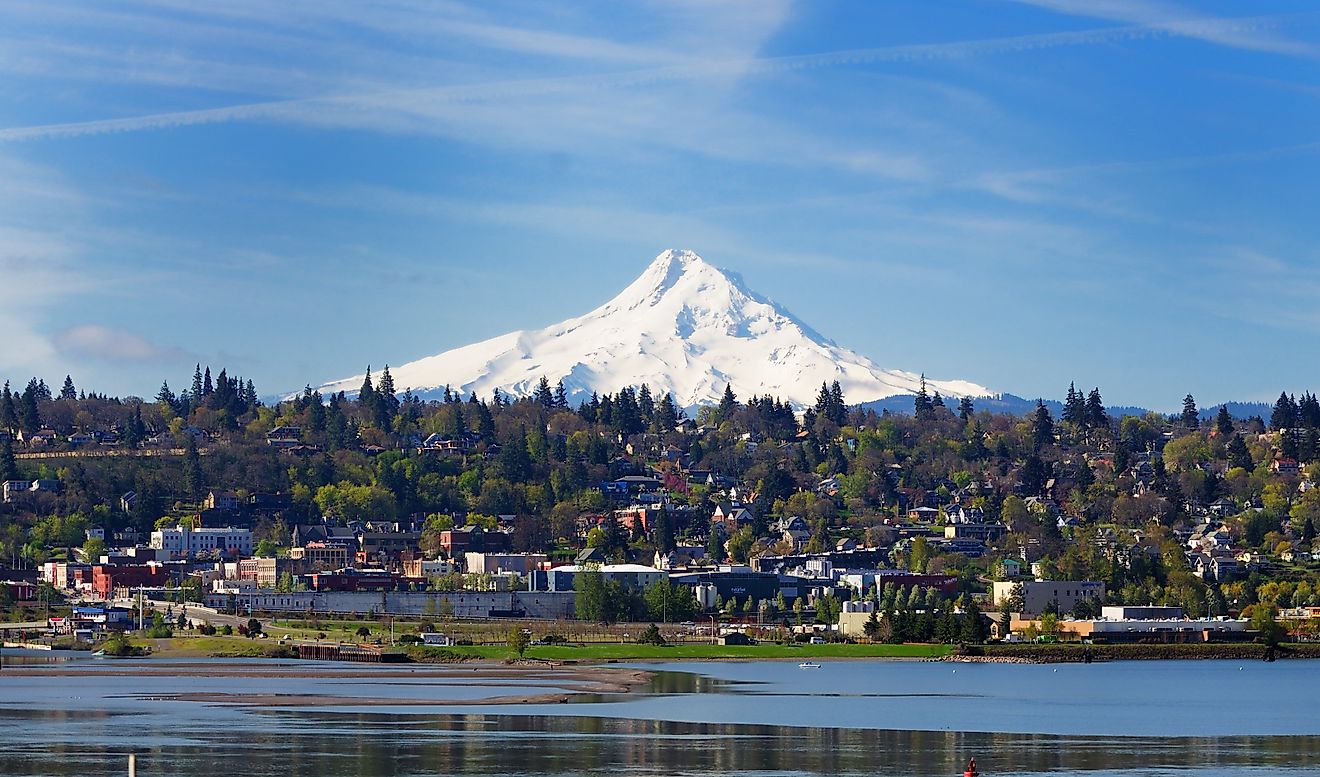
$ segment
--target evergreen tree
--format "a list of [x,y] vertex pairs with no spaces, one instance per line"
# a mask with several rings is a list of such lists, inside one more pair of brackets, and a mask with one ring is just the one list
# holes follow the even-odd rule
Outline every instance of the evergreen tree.
[[77,400],[77,391],[72,380],[70,375],[66,375],[66,377],[59,395],[60,400]]
[[1235,435],[1229,443],[1227,449],[1229,467],[1241,468],[1249,472],[1254,471],[1254,464],[1248,448],[1240,435]]
[[666,509],[662,507],[657,514],[653,529],[653,539],[657,552],[666,553],[674,548],[674,538],[673,529]]
[[34,377],[29,383],[21,395],[18,407],[20,424],[23,430],[29,434],[34,433],[40,429],[42,425],[38,402],[41,393],[38,382]]
[[923,373],[920,378],[919,390],[914,399],[914,415],[919,420],[925,420],[933,416],[933,404],[929,396],[925,378]]
[[10,389],[9,382],[6,381],[0,394],[0,428],[11,433],[16,433],[19,427],[18,413],[13,394]]
[[359,391],[357,400],[360,407],[371,407],[375,401],[375,389],[373,385],[370,365],[368,365],[364,379]]
[[162,385],[156,397],[156,401],[164,407],[168,408],[173,411],[176,407],[177,399],[169,387],[167,381],[163,381]]
[[936,391],[933,396],[932,403],[932,408],[945,408],[945,403],[939,391]]
[[1180,419],[1181,425],[1190,429],[1195,429],[1199,427],[1199,413],[1193,395],[1189,393],[1185,397],[1183,401],[1183,407]]
[[190,395],[194,402],[199,402],[203,394],[203,378],[200,363],[196,365],[191,387]]
[[1307,428],[1320,428],[1320,402],[1314,394],[1307,392],[1298,405],[1298,419],[1300,424]]
[[1317,534],[1312,517],[1308,515],[1305,519],[1301,531],[1301,539],[1304,544],[1309,545],[1313,542]]
[[533,400],[543,408],[548,410],[554,408],[554,400],[553,393],[546,377],[542,375],[533,393]]
[[974,413],[974,407],[972,399],[968,396],[964,396],[959,399],[959,409],[958,414],[961,420],[965,423],[969,421]]
[[1290,428],[1284,428],[1280,434],[1280,451],[1282,456],[1286,458],[1295,459],[1299,458],[1299,448],[1298,439],[1295,430]]
[[1037,407],[1033,415],[1032,424],[1033,444],[1037,449],[1052,443],[1054,431],[1053,420],[1049,411],[1044,404],[1043,400],[1038,399]]
[[707,554],[714,563],[722,563],[727,557],[724,543],[719,533],[713,529],[710,532],[706,548]]
[[1028,496],[1039,496],[1044,488],[1049,476],[1048,468],[1038,455],[1032,453],[1024,461],[1021,473],[1022,492]]
[[843,395],[840,383],[836,380],[830,385],[830,420],[839,426],[845,425],[847,421],[847,407]]
[[194,501],[201,499],[204,487],[204,477],[199,453],[194,435],[187,434],[188,441],[183,464],[183,488],[187,499]]
[[1274,431],[1295,428],[1297,420],[1297,408],[1295,403],[1284,391],[1275,403],[1270,420],[1270,429]]
[[564,385],[562,379],[556,383],[553,401],[553,407],[557,409],[568,409],[569,406]]
[[205,369],[203,376],[202,385],[201,396],[205,398],[210,396],[214,389],[211,373],[208,365]]
[[1225,437],[1232,433],[1234,429],[1233,422],[1226,405],[1221,405],[1216,416],[1216,428],[1219,434]]
[[736,396],[732,390],[731,384],[727,384],[718,407],[718,416],[721,421],[731,420],[738,407]]
[[18,480],[18,471],[14,454],[11,437],[6,433],[0,436],[0,481]]
[[980,609],[975,600],[969,596],[963,614],[960,640],[965,643],[972,644],[980,644],[984,642],[987,635],[985,626]]
[[1064,407],[1062,419],[1077,429],[1081,429],[1087,427],[1087,408],[1085,395],[1075,389],[1075,383],[1070,382]]
[[[400,404],[389,368],[387,363],[382,373],[377,389],[383,408],[384,414],[387,419],[391,418],[398,412]],[[389,429],[388,422],[382,428]]]
[[1085,408],[1086,424],[1087,428],[1107,428],[1110,420],[1102,401],[1098,388],[1093,388],[1086,398]]
[[640,417],[643,423],[649,427],[655,415],[655,405],[654,400],[648,384],[643,383],[638,392],[637,399],[637,403]]
[[663,433],[671,432],[679,421],[679,413],[671,393],[666,392],[661,398],[656,409],[654,424],[656,431]]

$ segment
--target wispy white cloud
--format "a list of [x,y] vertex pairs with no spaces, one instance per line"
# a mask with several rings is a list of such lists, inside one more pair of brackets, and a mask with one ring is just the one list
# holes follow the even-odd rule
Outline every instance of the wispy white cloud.
[[66,358],[80,360],[93,360],[121,364],[157,363],[162,364],[178,364],[194,360],[194,355],[179,347],[159,345],[139,335],[100,324],[83,324],[59,331],[52,337],[53,345]]
[[554,97],[557,110],[579,110],[605,93],[617,95],[667,84],[716,81],[730,77],[768,76],[797,70],[958,59],[1060,47],[1089,45],[1175,34],[1164,25],[1134,26],[951,42],[836,51],[805,55],[690,60],[685,64],[587,75],[505,80],[473,84],[379,90],[295,99],[262,101],[203,109],[154,113],[128,117],[16,127],[0,129],[0,143],[171,128],[193,125],[241,121],[264,121],[401,132],[444,132],[435,121],[453,119],[456,107],[469,114],[503,103],[525,111],[529,100]]
[[1238,18],[1207,18],[1197,12],[1171,4],[1144,0],[1015,0],[1022,3],[1068,15],[1139,25],[1175,36],[1193,39],[1230,48],[1262,52],[1287,56],[1315,58],[1320,52],[1314,45],[1290,39],[1278,33],[1278,29],[1289,19],[1303,18],[1278,16]]

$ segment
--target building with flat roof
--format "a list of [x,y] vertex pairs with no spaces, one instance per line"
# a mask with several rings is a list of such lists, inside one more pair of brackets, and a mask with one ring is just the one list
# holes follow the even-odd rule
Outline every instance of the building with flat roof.
[[1096,581],[1061,581],[1037,580],[1033,581],[1006,581],[993,583],[993,604],[997,607],[1015,595],[1015,591],[1020,589],[1021,605],[1018,611],[1025,617],[1038,615],[1053,607],[1060,613],[1067,613],[1074,609],[1078,603],[1087,600],[1103,602],[1106,592],[1104,583]]
[[154,530],[151,535],[150,546],[154,549],[167,551],[178,557],[214,552],[232,556],[244,556],[251,555],[253,547],[252,530],[228,527],[222,528],[192,528],[182,524],[172,528]]
[[599,572],[606,581],[619,581],[625,586],[639,590],[643,590],[658,581],[668,579],[668,574],[662,570],[637,564],[609,564],[598,566],[590,566],[569,565],[542,571],[532,571],[529,577],[529,590],[536,592],[573,592],[577,574],[584,572]]

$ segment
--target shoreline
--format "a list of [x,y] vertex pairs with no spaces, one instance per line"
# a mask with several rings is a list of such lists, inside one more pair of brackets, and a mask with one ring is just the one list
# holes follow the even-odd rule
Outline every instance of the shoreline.
[[[253,664],[239,658],[217,662],[153,662],[149,658],[124,664],[20,665],[11,669],[24,677],[166,677],[184,680],[202,678],[236,678],[272,680],[318,679],[368,681],[412,680],[414,688],[435,688],[435,695],[424,698],[394,698],[375,696],[344,696],[320,693],[239,692],[235,693],[182,691],[175,693],[131,694],[136,698],[149,701],[181,701],[239,706],[283,707],[375,706],[471,706],[566,703],[573,697],[592,694],[628,694],[648,685],[655,673],[640,669],[600,666],[555,666],[539,663],[521,666],[490,662],[440,665],[434,664],[370,664],[291,661],[287,663]],[[457,685],[466,688],[488,688],[504,692],[480,698],[444,698],[445,688]],[[518,693],[519,687],[530,682],[540,683],[533,693]],[[449,681],[431,683],[425,680]]]

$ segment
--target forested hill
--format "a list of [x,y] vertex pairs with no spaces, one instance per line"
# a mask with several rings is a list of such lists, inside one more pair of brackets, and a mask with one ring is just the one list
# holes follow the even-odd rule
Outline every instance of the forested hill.
[[[1281,396],[1267,419],[1236,420],[1223,411],[1206,423],[1190,395],[1179,415],[1116,416],[1096,391],[1073,391],[1057,413],[1042,403],[1026,417],[975,410],[969,401],[950,406],[937,396],[917,395],[910,415],[849,406],[838,386],[822,386],[816,404],[800,415],[773,397],[741,397],[727,388],[721,402],[685,419],[670,397],[630,388],[570,407],[561,389],[542,382],[528,399],[448,395],[429,403],[395,390],[388,370],[366,378],[356,399],[312,392],[272,406],[260,403],[250,382],[200,369],[186,391],[177,394],[165,384],[153,401],[77,392],[71,379],[55,394],[38,379],[0,396],[0,479],[35,487],[0,507],[0,560],[16,567],[75,554],[87,527],[141,531],[199,514],[212,491],[248,500],[275,495],[254,526],[269,552],[289,545],[292,527],[309,522],[400,521],[421,529],[423,550],[434,553],[436,532],[466,522],[509,528],[515,549],[562,553],[593,543],[612,557],[649,561],[655,551],[686,540],[738,561],[794,548],[775,521],[797,516],[809,526],[808,551],[846,540],[893,547],[892,562],[959,574],[967,583],[993,575],[1005,559],[1041,561],[1063,579],[1104,579],[1121,602],[1174,601],[1200,611],[1208,600],[1248,604],[1271,579],[1304,602],[1314,598],[1311,552],[1320,510],[1320,490],[1313,487],[1320,459],[1320,404],[1312,394]],[[913,560],[893,532],[918,505],[934,508],[941,523],[968,508],[1008,529],[977,556],[941,551]],[[626,475],[648,475],[677,520],[656,531],[623,532],[610,516],[627,502],[604,486]],[[1224,547],[1260,560],[1250,578],[1217,580],[1196,572],[1185,538],[1208,526],[1221,533]],[[712,510],[732,500],[745,506],[752,521],[727,537],[711,531]]]

